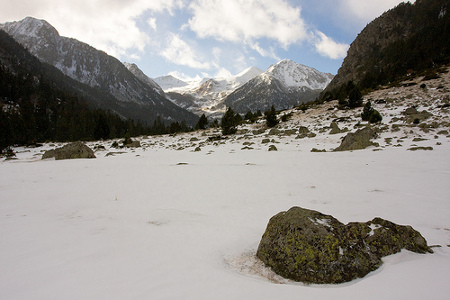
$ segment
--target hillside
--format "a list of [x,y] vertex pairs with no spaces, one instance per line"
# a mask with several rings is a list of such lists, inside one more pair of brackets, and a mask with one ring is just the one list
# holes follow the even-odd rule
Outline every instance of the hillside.
[[376,88],[381,85],[396,81],[404,77],[417,75],[426,70],[450,62],[450,47],[448,42],[450,38],[450,8],[447,0],[416,0],[414,4],[409,3],[403,3],[381,15],[366,26],[351,45],[346,57],[336,76],[322,94],[322,98],[337,98],[346,96],[342,88],[348,81],[352,81],[359,86],[361,90]]
[[34,55],[44,62],[56,67],[72,79],[96,89],[108,98],[107,103],[101,99],[87,99],[89,104],[106,110],[110,110],[124,117],[150,124],[159,116],[166,124],[176,121],[184,121],[193,126],[199,117],[177,106],[160,94],[157,86],[150,84],[143,76],[137,77],[123,64],[115,58],[86,44],[74,39],[60,36],[56,29],[46,21],[28,17],[21,21],[8,23],[0,25],[0,29],[5,30]]
[[123,137],[127,132],[133,136],[150,132],[149,128],[145,128],[141,125],[130,120],[126,120],[115,114],[97,108],[91,104],[100,101],[114,105],[108,96],[95,89],[76,81],[65,75],[59,70],[52,66],[42,62],[32,55],[4,31],[0,29],[0,152],[9,146],[20,144],[33,144],[50,140],[57,141],[90,140]]

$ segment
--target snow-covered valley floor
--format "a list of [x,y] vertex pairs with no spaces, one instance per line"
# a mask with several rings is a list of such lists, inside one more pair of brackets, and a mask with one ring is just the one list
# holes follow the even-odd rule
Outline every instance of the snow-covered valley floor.
[[[306,113],[296,112],[291,121],[279,125],[279,130],[296,129],[304,125],[318,135],[311,138],[296,139],[296,135],[282,134],[268,136],[269,129],[262,133],[251,132],[258,124],[225,141],[207,141],[217,133],[213,130],[172,136],[140,137],[142,147],[134,149],[111,149],[112,140],[87,144],[96,149],[96,159],[60,160],[39,160],[43,151],[57,145],[46,144],[39,148],[15,148],[17,160],[2,160],[0,167],[0,299],[448,299],[450,292],[448,277],[450,269],[450,139],[443,126],[448,122],[448,111],[438,107],[443,102],[430,97],[418,110],[426,109],[442,122],[439,128],[424,130],[418,127],[410,127],[393,118],[410,105],[424,99],[408,98],[401,105],[393,105],[396,100],[374,107],[382,112],[384,126],[398,123],[400,127],[383,131],[377,141],[380,146],[349,152],[330,152],[346,133],[331,135],[325,129],[333,119],[349,112],[328,109],[333,103]],[[262,266],[254,256],[259,242],[270,217],[293,206],[300,206],[332,215],[344,223],[355,221],[365,222],[378,216],[400,224],[409,224],[425,237],[436,253],[423,255],[405,251],[385,258],[382,268],[361,279],[342,285],[306,285],[281,279]],[[358,118],[354,117],[339,126],[353,131]],[[407,149],[417,146],[434,147],[432,151]],[[322,153],[310,152],[312,148],[328,150]],[[272,143],[279,151],[266,151]]]

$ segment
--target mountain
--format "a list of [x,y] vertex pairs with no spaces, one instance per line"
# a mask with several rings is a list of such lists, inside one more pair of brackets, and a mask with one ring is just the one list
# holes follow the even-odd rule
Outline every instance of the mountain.
[[362,89],[374,89],[381,85],[394,82],[408,75],[414,75],[436,66],[450,63],[450,5],[448,0],[416,0],[414,4],[409,3],[401,3],[396,7],[386,12],[371,22],[364,28],[351,45],[341,67],[335,77],[322,95],[323,98],[332,98],[345,97],[348,92],[344,89],[348,82],[352,81]]
[[161,95],[164,95],[164,92],[162,88],[153,80],[143,73],[136,64],[132,63],[128,63],[124,62],[125,67],[134,75],[139,79],[146,84],[156,92]]
[[136,76],[123,64],[115,58],[86,44],[74,39],[60,36],[56,29],[46,21],[28,17],[21,21],[2,24],[0,27],[12,36],[21,44],[42,61],[56,67],[66,75],[77,81],[86,84],[110,96],[108,102],[91,99],[90,105],[115,112],[124,117],[151,123],[159,116],[167,123],[174,121],[185,121],[192,126],[198,120],[197,116],[177,106],[163,96],[158,89],[141,76]]
[[162,86],[168,97],[179,106],[187,109],[199,115],[204,114],[213,117],[221,116],[225,112],[224,99],[235,90],[263,72],[263,71],[255,67],[250,67],[236,75],[225,78],[204,78],[200,80],[189,82],[184,82],[171,76],[160,77],[153,80]]
[[86,102],[94,103],[97,101],[114,106],[110,96],[96,89],[72,79],[53,66],[42,62],[36,57],[31,54],[20,44],[4,31],[0,29],[0,156],[2,150],[12,145],[23,145],[40,143],[48,140],[57,141],[67,141],[109,139],[123,137],[127,133],[133,136],[152,133],[150,128],[129,120],[125,120],[112,112],[86,106]]
[[185,82],[170,75],[166,75],[168,76],[164,76],[153,79],[154,81],[155,82],[165,91],[175,88],[183,87],[188,85],[189,84]]
[[299,64],[290,60],[283,60],[278,63],[268,68],[268,70],[252,79],[242,86],[227,96],[224,103],[227,107],[232,107],[234,111],[243,114],[249,111],[255,112],[258,110],[264,111],[268,109],[273,105],[277,110],[282,109],[287,109],[299,104],[315,100],[323,89],[327,86],[333,77],[333,75],[320,72],[315,69]]

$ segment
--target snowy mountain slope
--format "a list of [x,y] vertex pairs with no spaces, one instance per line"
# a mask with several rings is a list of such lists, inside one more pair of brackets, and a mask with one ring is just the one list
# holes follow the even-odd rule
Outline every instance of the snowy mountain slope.
[[186,83],[171,76],[160,77],[153,80],[161,85],[169,98],[176,104],[189,110],[199,115],[204,114],[211,116],[220,116],[225,110],[223,103],[224,98],[235,90],[263,72],[263,71],[255,67],[250,67],[236,75],[226,78],[204,78],[200,80]]
[[124,62],[125,67],[139,79],[149,86],[150,87],[155,91],[161,95],[164,95],[164,92],[162,88],[153,80],[143,73],[136,64],[132,63],[128,63]]
[[243,114],[249,111],[255,112],[258,110],[264,111],[274,105],[276,109],[287,109],[305,102],[313,101],[334,77],[330,74],[322,73],[314,69],[297,63],[290,60],[283,60],[278,63],[269,67],[267,71],[254,78],[227,96],[224,102],[227,107],[231,107],[237,112]]
[[189,84],[185,82],[170,75],[165,76],[159,77],[153,79],[164,91],[168,91],[174,88],[176,88],[183,87],[188,85]]
[[276,64],[269,67],[265,74],[274,78],[278,80],[287,87],[292,88],[300,88],[304,87],[313,90],[321,90],[325,89],[330,82],[334,76],[328,73],[323,73],[313,68],[302,65],[292,61],[292,60],[285,59]]
[[60,36],[56,29],[46,21],[28,17],[21,21],[2,24],[0,28],[6,31],[40,60],[56,67],[66,75],[80,82],[110,94],[121,108],[119,111],[108,106],[104,103],[96,103],[100,108],[112,110],[126,118],[131,118],[151,123],[158,115],[168,121],[185,121],[189,124],[195,124],[197,117],[183,109],[178,107],[154,90],[148,83],[138,78],[124,66],[121,62],[105,53],[77,40]]

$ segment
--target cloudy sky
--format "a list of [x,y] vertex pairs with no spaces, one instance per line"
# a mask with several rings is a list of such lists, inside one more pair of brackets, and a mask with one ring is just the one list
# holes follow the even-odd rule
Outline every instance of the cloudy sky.
[[265,70],[272,64],[286,58],[322,71],[335,74],[342,63],[349,45],[366,24],[387,10],[396,6],[402,0],[125,0],[0,0],[0,23],[20,20],[28,16],[46,20],[56,28],[61,35],[75,38],[107,52],[123,61],[136,63],[148,76],[153,77],[171,74],[183,79],[199,77],[225,76],[238,73],[248,67],[255,66]]

